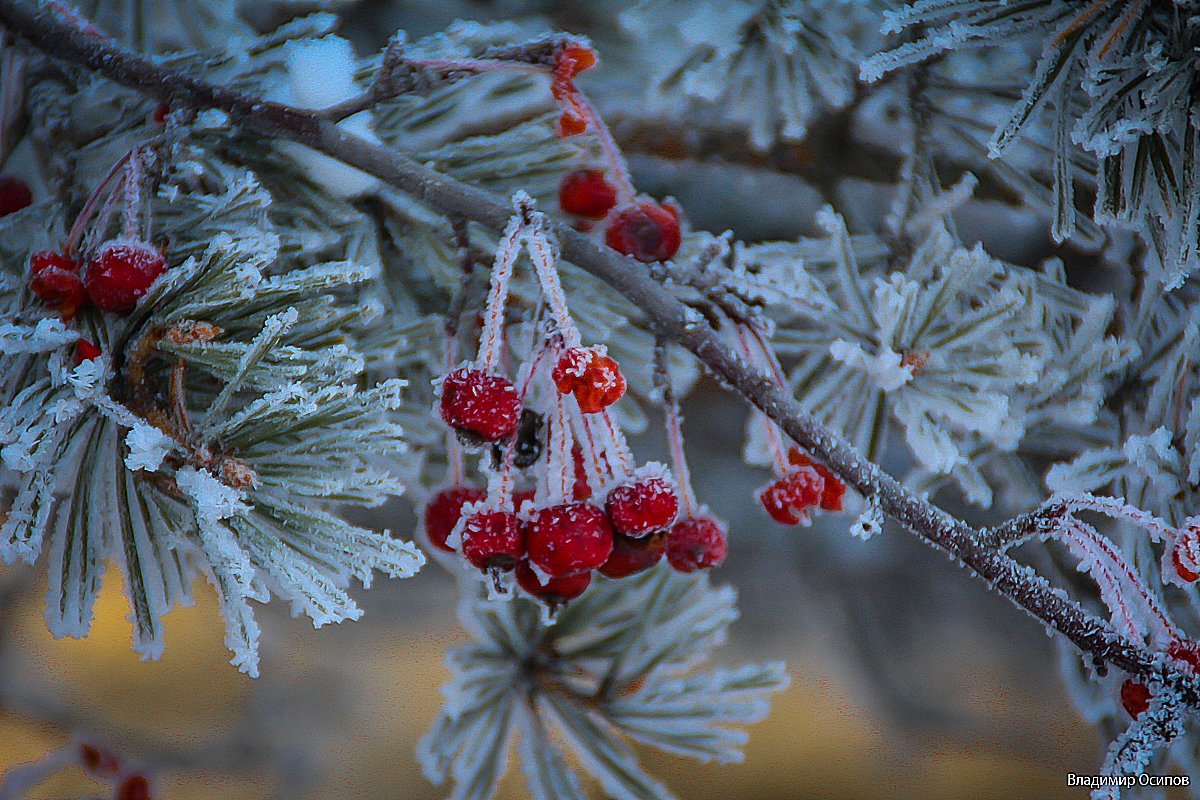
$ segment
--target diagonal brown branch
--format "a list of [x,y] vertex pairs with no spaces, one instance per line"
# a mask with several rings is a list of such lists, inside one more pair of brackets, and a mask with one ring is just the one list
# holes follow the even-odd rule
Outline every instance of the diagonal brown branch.
[[[1040,576],[994,548],[995,541],[914,494],[799,407],[797,401],[765,375],[753,371],[701,318],[653,279],[644,265],[622,256],[565,225],[552,226],[566,259],[606,282],[641,310],[657,334],[690,350],[707,369],[782,427],[798,444],[826,463],[838,476],[861,493],[872,498],[904,528],[959,561],[992,588],[1071,641],[1097,664],[1110,663],[1135,675],[1162,680],[1192,706],[1200,706],[1200,683],[1144,646],[1117,635],[1105,621],[1085,611]],[[77,28],[24,0],[0,0],[0,24],[48,55],[87,68],[107,78],[174,105],[224,110],[244,127],[271,137],[295,141],[368,173],[453,218],[470,219],[500,231],[513,213],[508,201],[438,173],[392,149],[347,133],[318,113],[299,110],[206,82],[192,73],[163,66]]]

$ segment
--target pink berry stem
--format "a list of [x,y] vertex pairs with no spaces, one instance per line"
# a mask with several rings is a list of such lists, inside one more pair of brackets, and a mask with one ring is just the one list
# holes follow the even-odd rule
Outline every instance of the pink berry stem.
[[635,468],[631,451],[624,433],[616,423],[608,408],[599,413],[603,420],[608,435],[620,466],[620,475],[625,476],[632,474]]
[[500,360],[500,351],[502,342],[505,306],[515,263],[520,251],[520,243],[525,226],[520,214],[516,214],[509,222],[498,245],[496,259],[492,269],[488,299],[485,307],[484,324],[481,334],[479,353],[480,367],[484,372],[491,373],[495,370]]
[[[446,434],[448,479],[452,486],[463,486],[465,482],[465,469],[463,449],[457,435],[452,431]],[[446,370],[447,375],[453,370],[457,362],[457,338],[448,334],[445,336]]]
[[587,127],[595,133],[603,158],[608,164],[611,179],[617,194],[617,209],[634,205],[636,201],[636,190],[633,184],[628,166],[607,125],[601,116],[584,93],[576,89],[576,101],[582,110],[587,121]]
[[516,198],[522,212],[530,220],[530,232],[526,244],[543,294],[554,318],[566,348],[580,347],[581,336],[570,315],[565,294],[557,270],[558,254],[545,233],[544,216],[537,211],[533,199],[522,193]]
[[5,35],[0,56],[0,166],[6,161],[12,144],[16,136],[14,128],[21,111],[25,88],[24,78],[26,59]]
[[[764,415],[759,412],[758,417],[764,427],[770,452],[777,472],[781,476],[786,475],[789,470],[789,464],[785,447],[782,440],[781,434],[776,425]],[[761,353],[762,341],[749,326],[738,324],[736,328],[741,348],[749,364],[760,366],[763,360]],[[751,339],[753,335],[760,347],[758,355],[751,346]],[[775,370],[774,375],[777,382],[780,380],[781,370]]]
[[[602,492],[608,485],[613,475],[614,471],[607,459],[607,452],[603,453],[592,428],[591,415],[585,415],[580,412],[576,415],[584,434],[586,455],[592,466],[592,471],[596,479],[596,490]],[[577,402],[574,409],[578,410]]]
[[91,194],[69,231],[64,251],[64,256],[73,257],[84,234],[87,224],[96,212],[98,204],[115,177],[119,174],[123,174],[125,166],[136,147],[122,156],[113,166],[105,177]]
[[574,484],[574,467],[568,418],[563,396],[555,390],[554,395],[555,401],[554,411],[551,421],[548,461],[546,472],[546,485],[547,495],[545,504],[538,497],[538,505],[557,505],[565,502]]
[[140,227],[138,218],[142,207],[142,185],[141,155],[142,149],[139,145],[130,152],[122,184],[124,203],[122,209],[122,234],[126,240],[138,240]]
[[668,385],[664,390],[665,426],[668,438],[673,473],[678,486],[683,518],[695,516],[699,506],[691,483],[690,470],[687,462],[682,429],[682,417],[678,402]]

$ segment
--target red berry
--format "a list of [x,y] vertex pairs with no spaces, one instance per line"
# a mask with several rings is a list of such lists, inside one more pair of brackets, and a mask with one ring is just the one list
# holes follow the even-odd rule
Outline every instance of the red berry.
[[0,218],[10,215],[31,205],[33,201],[32,191],[28,184],[19,178],[8,176],[0,176]]
[[581,72],[597,64],[597,58],[594,50],[582,42],[574,41],[565,45],[559,52],[556,62],[554,73],[555,81],[571,81]]
[[102,350],[91,342],[85,339],[80,339],[76,341],[75,362],[77,366],[85,361],[90,361],[95,359],[102,355]]
[[606,508],[615,531],[633,537],[639,537],[668,528],[675,521],[678,511],[678,499],[673,486],[664,478],[654,477],[615,487],[608,495]]
[[167,117],[171,110],[169,104],[165,103],[160,103],[152,114],[152,119],[153,123],[160,126],[165,124]]
[[504,571],[511,571],[524,553],[524,545],[521,525],[514,513],[503,511],[484,511],[472,515],[464,521],[462,536],[462,553],[469,562],[480,569],[498,569]]
[[814,461],[808,455],[803,453],[797,448],[793,447],[789,452],[789,462],[796,466],[811,466],[824,480],[824,485],[819,502],[820,508],[827,511],[843,511],[843,500],[846,489],[845,484],[830,470],[824,465]]
[[615,188],[608,182],[603,171],[591,169],[581,169],[568,174],[560,184],[559,195],[560,208],[565,212],[577,216],[592,219],[603,219],[615,205],[617,200]]
[[144,243],[133,241],[114,242],[102,246],[97,256],[89,263],[84,282],[88,294],[94,303],[104,311],[123,314],[131,311],[150,286],[166,270],[166,261],[161,252]]
[[626,392],[626,382],[616,361],[594,348],[573,347],[565,351],[553,370],[552,378],[560,393],[567,394],[573,393],[583,413],[597,413],[618,401]]
[[707,569],[720,565],[725,559],[727,552],[727,537],[722,525],[710,517],[688,517],[676,523],[667,535],[666,556],[672,568],[679,572],[689,573],[699,569]]
[[114,800],[151,800],[149,781],[143,774],[132,774],[125,778],[118,786],[114,795]]
[[440,407],[443,420],[467,439],[474,442],[493,442],[511,437],[516,430],[519,422],[520,400],[513,383],[502,376],[487,373],[477,369],[461,368],[447,375],[442,385]]
[[452,486],[439,492],[426,506],[424,514],[425,531],[431,543],[436,547],[447,552],[454,552],[454,549],[447,544],[447,540],[459,521],[464,504],[485,500],[487,493],[483,488],[467,486]]
[[809,521],[808,508],[820,505],[823,495],[825,481],[814,467],[801,466],[794,469],[786,475],[770,484],[757,495],[764,508],[773,519],[782,524],[795,525]]
[[33,294],[59,313],[66,320],[72,319],[88,299],[84,284],[79,275],[79,263],[65,255],[51,251],[37,251],[30,256],[30,289]]
[[1200,673],[1200,644],[1189,640],[1172,640],[1169,645],[1167,652],[1168,656],[1177,661],[1185,663],[1198,673]]
[[1123,707],[1131,717],[1136,718],[1147,709],[1152,696],[1148,688],[1143,684],[1132,679],[1126,679],[1123,683],[1120,690],[1120,700]]
[[608,246],[623,254],[632,256],[639,261],[647,263],[669,259],[675,255],[681,243],[681,238],[678,211],[673,207],[650,202],[643,202],[620,210],[609,224],[605,239]]
[[617,579],[638,573],[650,568],[660,561],[666,550],[666,533],[660,532],[637,539],[615,532],[613,551],[599,570],[604,576]]
[[596,64],[595,52],[582,43],[572,42],[563,47],[556,60],[551,88],[551,93],[563,109],[559,121],[559,135],[565,138],[586,131],[588,124],[587,105],[572,82],[578,73]]
[[602,510],[588,503],[577,502],[540,509],[529,523],[526,535],[526,547],[529,560],[543,572],[553,577],[561,577],[598,568],[606,561],[613,548],[613,537],[610,523]]
[[106,778],[114,776],[120,771],[119,760],[110,752],[90,744],[80,744],[80,761],[83,768],[90,776]]
[[516,565],[515,574],[518,584],[529,594],[538,598],[553,608],[581,595],[590,585],[592,574],[586,571],[563,577],[548,577],[544,585],[537,574],[527,561],[521,560]]

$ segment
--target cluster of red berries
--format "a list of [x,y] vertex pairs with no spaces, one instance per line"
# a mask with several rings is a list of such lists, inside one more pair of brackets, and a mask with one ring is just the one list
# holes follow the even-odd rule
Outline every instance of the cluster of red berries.
[[[718,522],[700,513],[680,516],[680,489],[664,465],[635,466],[622,430],[608,411],[624,394],[627,386],[619,366],[603,346],[583,346],[569,312],[557,271],[557,254],[544,229],[544,221],[526,195],[516,198],[517,213],[500,243],[481,330],[477,360],[452,368],[440,384],[439,415],[458,434],[451,447],[491,444],[488,489],[467,485],[460,472],[451,471],[451,485],[437,494],[425,509],[425,529],[433,546],[458,553],[498,583],[500,574],[514,572],[517,584],[552,607],[578,596],[588,587],[594,570],[615,579],[647,570],[665,557],[676,569],[687,572],[720,564],[726,552],[725,532]],[[551,319],[535,321],[535,340],[530,359],[520,369],[520,387],[500,372],[501,350],[506,339],[505,306],[514,263],[522,247],[528,251]],[[516,491],[516,469],[528,469],[536,490]],[[532,399],[543,411],[529,407]]]
[[64,252],[39,251],[32,254],[30,260],[30,291],[69,322],[89,301],[103,311],[125,315],[132,310],[151,285],[166,269],[166,260],[160,251],[139,240],[114,240],[103,244],[85,266]]
[[[156,279],[166,270],[166,259],[160,251],[146,243],[140,235],[142,202],[141,176],[144,153],[142,148],[135,148],[124,156],[95,190],[74,224],[62,251],[38,251],[31,254],[29,266],[29,284],[31,292],[66,320],[70,320],[89,302],[106,312],[124,314],[130,312]],[[102,236],[110,216],[108,212],[119,200],[121,205],[122,234],[89,250],[90,258],[77,257],[81,242],[86,238],[94,240]]]
[[786,473],[762,489],[757,496],[767,512],[776,521],[787,526],[807,523],[809,519],[808,509],[817,507],[826,511],[842,511],[846,486],[827,467],[814,461],[795,446],[788,451],[788,461],[791,467]]
[[[1136,718],[1148,708],[1153,695],[1146,685],[1129,677],[1122,684],[1120,691],[1120,701],[1123,707],[1132,718]],[[1167,649],[1167,655],[1179,665],[1200,675],[1200,643],[1189,640],[1173,639]]]
[[566,213],[588,220],[608,220],[605,232],[605,243],[614,250],[646,263],[667,260],[674,256],[681,244],[681,235],[678,209],[673,205],[642,201],[617,208],[617,191],[609,182],[604,172],[596,169],[579,169],[568,174],[560,184],[559,197],[560,208]]
[[114,783],[114,800],[148,800],[152,797],[149,779],[144,773],[126,768],[118,757],[106,749],[87,743],[80,743],[76,757],[79,764],[87,775],[94,779]]

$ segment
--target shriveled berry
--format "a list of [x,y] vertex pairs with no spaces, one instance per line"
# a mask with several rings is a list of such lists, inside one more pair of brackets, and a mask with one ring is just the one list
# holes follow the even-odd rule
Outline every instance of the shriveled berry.
[[144,243],[133,241],[115,241],[104,244],[94,259],[89,263],[84,280],[84,285],[91,300],[104,311],[123,314],[132,310],[151,285],[166,269],[166,261],[161,252]]
[[469,562],[481,569],[497,569],[510,572],[524,553],[522,527],[514,513],[496,510],[476,513],[467,518],[463,524],[462,539],[462,553]]
[[552,373],[552,378],[560,393],[575,395],[581,410],[585,413],[597,413],[618,401],[626,392],[626,382],[616,361],[595,348],[574,347],[564,351]]
[[31,205],[33,201],[32,190],[26,182],[13,176],[0,176],[0,218],[10,215]]
[[483,501],[487,494],[484,488],[469,486],[452,486],[440,491],[427,505],[424,512],[425,531],[431,543],[436,547],[447,552],[454,552],[454,549],[447,544],[447,540],[460,519],[464,504]]
[[84,284],[79,274],[79,264],[73,259],[63,254],[51,251],[37,251],[30,256],[30,289],[32,293],[67,320],[72,319],[88,299]]
[[1200,546],[1194,529],[1188,528],[1181,533],[1174,543],[1171,554],[1172,562],[1176,572],[1183,581],[1191,583],[1200,578]]
[[539,510],[530,521],[526,533],[526,547],[529,560],[543,572],[553,577],[561,577],[598,568],[607,560],[613,548],[612,529],[607,517],[598,507],[582,502],[552,506]]
[[143,774],[133,774],[126,777],[118,786],[114,794],[114,800],[151,800],[150,788],[148,779]]
[[542,432],[545,425],[544,416],[531,409],[523,408],[520,413],[517,435],[515,443],[514,464],[518,469],[525,469],[535,464],[540,459],[543,449],[543,437]]
[[490,374],[478,369],[461,368],[450,373],[442,384],[440,407],[443,420],[468,440],[476,443],[497,441],[512,436],[519,424],[520,400],[513,383],[501,375]]
[[1200,643],[1189,640],[1183,640],[1175,639],[1170,642],[1167,652],[1168,656],[1178,662],[1187,663],[1195,672],[1200,673]]
[[784,525],[795,525],[808,522],[809,518],[808,509],[820,505],[825,481],[813,467],[796,467],[786,475],[770,484],[760,491],[758,497],[764,508],[773,519]]
[[668,481],[658,476],[620,485],[614,488],[607,497],[606,508],[615,531],[635,538],[666,529],[676,520],[679,504],[675,489]]
[[102,355],[102,350],[90,341],[82,338],[76,341],[75,356],[75,363],[77,366],[81,364],[85,361],[90,361],[95,359]]
[[1120,690],[1120,700],[1123,707],[1131,717],[1136,718],[1147,709],[1152,696],[1148,688],[1143,684],[1132,679],[1126,679],[1123,683]]
[[581,595],[590,585],[592,574],[588,571],[561,577],[547,577],[544,585],[537,574],[527,561],[521,560],[516,564],[515,575],[518,583],[525,591],[553,608]]
[[843,511],[843,500],[846,490],[846,485],[830,470],[826,466],[815,461],[797,448],[792,448],[789,452],[789,462],[795,466],[810,466],[824,479],[824,484],[819,501],[820,508],[827,511]]
[[681,237],[678,212],[674,207],[661,205],[653,202],[643,202],[623,209],[612,218],[607,229],[605,239],[608,246],[617,251],[646,263],[670,259],[675,255],[681,243]]
[[587,105],[573,82],[578,73],[596,64],[596,56],[594,50],[579,42],[570,42],[561,49],[556,60],[551,88],[551,93],[562,109],[559,121],[559,135],[564,138],[584,132],[588,126],[588,116]]
[[618,533],[614,533],[614,545],[611,555],[598,570],[605,576],[618,579],[641,572],[657,564],[662,558],[666,550],[667,538],[665,531],[640,538],[635,538]]
[[590,219],[603,219],[617,202],[616,189],[609,183],[603,171],[591,169],[580,169],[568,174],[560,184],[559,195],[560,208],[565,212],[573,215]]
[[667,559],[674,570],[684,573],[689,573],[699,569],[707,569],[720,565],[725,559],[727,552],[727,538],[723,526],[709,516],[686,517],[676,523],[667,535],[666,552]]

